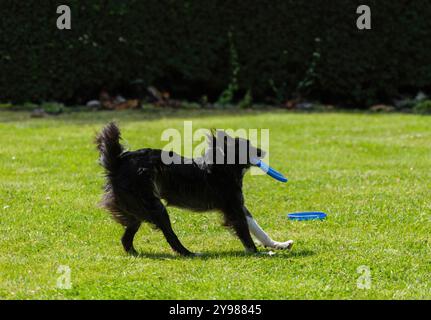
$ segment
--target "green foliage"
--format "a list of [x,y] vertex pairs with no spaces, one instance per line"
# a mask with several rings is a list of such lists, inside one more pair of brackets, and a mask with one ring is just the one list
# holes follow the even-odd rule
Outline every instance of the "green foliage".
[[238,103],[238,107],[242,109],[251,108],[253,104],[253,98],[251,92],[251,90],[247,90],[247,91],[242,100]]
[[46,102],[42,104],[41,107],[44,111],[50,114],[58,114],[63,112],[64,110],[64,106],[62,103],[50,102]]
[[316,51],[312,53],[312,58],[309,66],[305,74],[304,79],[299,82],[297,89],[298,92],[303,95],[308,95],[315,85],[316,79],[318,79],[317,67],[321,57],[320,51],[318,46],[320,42],[320,41],[319,37],[315,39],[316,45]]
[[21,110],[32,111],[41,107],[37,104],[29,102],[26,102],[21,105],[15,106],[16,109]]
[[413,110],[418,113],[421,113],[426,114],[431,113],[431,100],[424,100],[419,102],[414,106]]
[[238,59],[238,54],[233,41],[232,36],[232,32],[229,32],[228,35],[230,47],[230,64],[232,71],[231,78],[229,83],[227,87],[222,93],[218,99],[217,104],[224,106],[228,105],[233,103],[235,93],[238,89],[238,77],[240,70],[240,65]]
[[0,110],[11,109],[13,106],[11,103],[0,103]]
[[274,99],[277,104],[281,104],[287,100],[288,96],[288,86],[286,82],[284,81],[279,85],[281,86],[277,86],[272,78],[268,80],[268,84],[274,95]]
[[[1,11],[5,13],[0,22],[2,37],[0,44],[0,101],[25,102],[60,101],[81,102],[98,96],[100,88],[122,88],[138,81],[144,86],[152,84],[170,88],[173,95],[220,97],[220,104],[229,104],[236,93],[252,89],[254,100],[261,101],[270,98],[280,101],[299,94],[314,98],[371,105],[406,90],[417,91],[431,86],[431,1],[413,1],[368,0],[367,4],[372,8],[372,31],[359,31],[356,27],[356,9],[362,2],[354,0],[271,1],[270,5],[261,1],[214,1],[182,0],[111,1],[97,0],[86,3],[78,0],[58,1],[24,1],[0,0]],[[72,11],[72,31],[61,31],[56,28],[56,7],[60,4],[69,4]],[[315,38],[322,40],[317,47]]]

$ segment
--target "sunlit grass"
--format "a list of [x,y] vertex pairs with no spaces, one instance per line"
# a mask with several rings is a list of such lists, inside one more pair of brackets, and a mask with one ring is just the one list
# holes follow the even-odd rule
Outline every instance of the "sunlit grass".
[[[27,113],[0,112],[0,298],[11,299],[176,299],[285,299],[308,298],[383,299],[431,298],[431,181],[431,117],[407,115],[323,114],[295,114],[278,111],[268,112],[168,112],[109,112],[79,113],[41,119],[30,119]],[[265,176],[246,176],[244,186],[247,206],[264,229],[277,240],[295,239],[293,252],[277,252],[274,256],[244,254],[241,243],[220,225],[220,218],[217,213],[199,214],[173,208],[169,209],[175,230],[182,241],[190,250],[204,254],[198,258],[182,258],[173,254],[160,232],[144,225],[138,233],[135,244],[141,256],[137,258],[128,257],[123,253],[119,240],[123,229],[97,206],[102,192],[103,178],[92,140],[96,132],[110,119],[116,119],[130,148],[162,147],[165,142],[160,141],[161,132],[168,127],[182,129],[184,120],[193,120],[193,128],[270,128],[270,158],[272,166],[287,175],[290,181],[285,185]],[[287,220],[286,213],[307,210],[326,211],[328,219],[322,222],[292,222]],[[57,289],[58,269],[62,264],[71,268],[72,289]],[[359,289],[357,283],[363,273],[357,271],[359,266],[366,266],[371,272],[370,289]]]

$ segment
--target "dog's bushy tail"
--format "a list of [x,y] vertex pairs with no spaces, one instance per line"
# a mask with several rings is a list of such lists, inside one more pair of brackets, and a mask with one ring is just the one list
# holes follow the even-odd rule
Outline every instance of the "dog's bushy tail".
[[100,164],[104,167],[108,174],[112,174],[116,172],[119,166],[120,161],[119,157],[124,150],[123,146],[120,143],[121,136],[120,131],[116,124],[112,122],[107,124],[97,136],[95,141],[98,149],[100,153]]

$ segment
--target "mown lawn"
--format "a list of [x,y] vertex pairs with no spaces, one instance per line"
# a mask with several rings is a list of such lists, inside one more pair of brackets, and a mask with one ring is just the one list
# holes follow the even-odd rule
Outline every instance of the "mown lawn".
[[[335,113],[323,114],[295,114],[278,111],[268,112],[218,113],[189,111],[163,113],[149,111],[119,112],[77,113],[42,119],[30,119],[27,113],[0,112],[0,299],[317,299],[386,299],[431,298],[431,117],[393,114],[383,115]],[[198,214],[172,208],[170,212],[175,231],[187,248],[204,254],[196,258],[182,258],[174,255],[161,234],[146,225],[141,228],[135,241],[140,257],[129,257],[124,254],[119,240],[123,230],[97,204],[102,193],[103,175],[97,163],[97,153],[92,142],[95,133],[110,119],[116,119],[130,148],[161,147],[166,143],[159,140],[162,131],[169,127],[182,129],[184,120],[193,120],[194,127],[239,128],[270,128],[271,165],[287,175],[290,181],[285,185],[265,176],[245,176],[245,193],[248,206],[262,227],[277,240],[295,239],[293,252],[278,252],[274,255],[245,255],[240,242],[221,226],[218,214]],[[286,219],[287,212],[319,210],[328,213],[328,220],[321,222],[291,222]],[[57,281],[64,273],[61,268],[70,268],[72,287],[68,289],[57,288]]]

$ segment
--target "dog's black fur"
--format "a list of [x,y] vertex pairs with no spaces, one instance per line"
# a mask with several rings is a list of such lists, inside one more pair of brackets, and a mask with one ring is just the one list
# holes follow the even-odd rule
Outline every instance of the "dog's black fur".
[[136,254],[133,244],[133,239],[142,222],[149,222],[161,230],[172,249],[182,255],[192,255],[190,251],[183,246],[172,229],[168,213],[162,199],[169,205],[201,212],[215,210],[223,212],[225,224],[233,229],[242,242],[247,251],[256,252],[257,250],[249,232],[246,217],[251,215],[244,205],[244,199],[242,191],[243,175],[251,167],[250,159],[247,154],[247,162],[241,165],[238,157],[239,152],[235,152],[235,163],[226,164],[220,164],[210,161],[218,156],[226,157],[228,148],[234,148],[238,151],[240,143],[246,143],[248,154],[254,154],[259,158],[264,157],[264,152],[258,148],[253,147],[247,139],[233,138],[221,131],[213,132],[210,136],[209,146],[204,156],[200,158],[188,159],[171,152],[167,155],[180,158],[183,164],[171,164],[167,165],[162,162],[162,156],[165,151],[153,149],[143,149],[131,152],[125,151],[120,142],[120,131],[114,123],[109,123],[96,138],[97,147],[100,152],[100,163],[105,168],[107,179],[105,194],[102,203],[105,208],[110,211],[114,219],[126,228],[121,240],[125,251],[131,254]]

